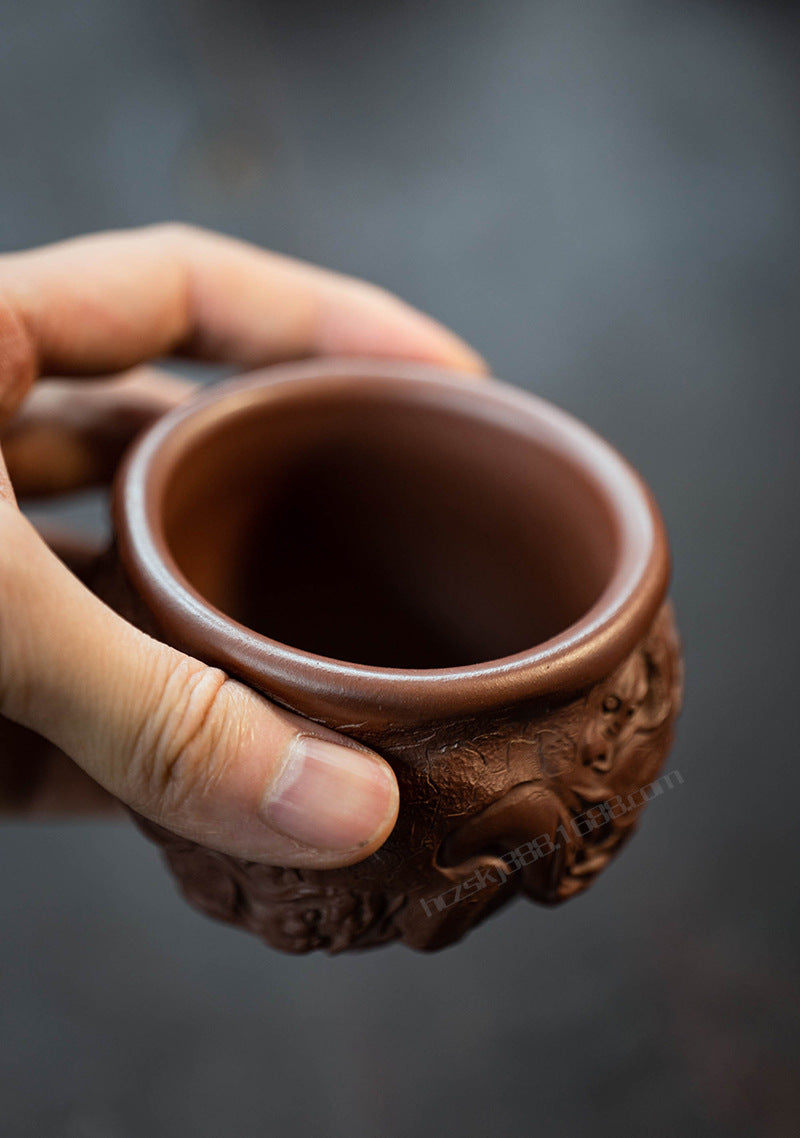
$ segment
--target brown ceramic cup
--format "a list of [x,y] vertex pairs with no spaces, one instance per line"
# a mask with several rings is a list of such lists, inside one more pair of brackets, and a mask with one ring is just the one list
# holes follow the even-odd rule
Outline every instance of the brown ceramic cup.
[[293,952],[366,947],[398,939],[419,950],[444,947],[518,893],[544,903],[560,902],[585,888],[630,835],[645,801],[656,794],[680,699],[680,654],[666,594],[670,563],[663,524],[649,491],[626,462],[587,427],[544,401],[495,381],[481,382],[422,366],[390,361],[325,360],[276,367],[218,385],[157,422],[137,443],[116,481],[113,512],[122,583],[111,589],[117,607],[157,636],[242,680],[282,706],[336,729],[380,752],[396,771],[402,799],[397,827],[379,852],[346,869],[317,871],[264,866],[204,848],[141,819],[140,824],[162,846],[185,895],[208,914],[251,930],[277,948]]

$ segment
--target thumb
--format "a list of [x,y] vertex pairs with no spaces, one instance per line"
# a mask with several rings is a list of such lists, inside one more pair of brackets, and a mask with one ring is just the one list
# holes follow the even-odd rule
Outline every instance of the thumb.
[[10,503],[0,501],[0,713],[46,736],[110,792],[147,817],[177,833],[211,847],[251,860],[294,867],[327,868],[351,864],[374,852],[391,832],[398,810],[398,789],[392,770],[383,759],[335,733],[274,706],[243,685],[136,630],[91,594],[46,547],[30,524]]

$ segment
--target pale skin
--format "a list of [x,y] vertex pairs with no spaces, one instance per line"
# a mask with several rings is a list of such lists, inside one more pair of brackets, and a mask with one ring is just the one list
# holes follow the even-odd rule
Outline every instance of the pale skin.
[[439,364],[478,378],[486,373],[483,361],[452,332],[380,289],[231,239],[178,224],[131,231],[101,234],[0,258],[0,812],[21,814],[72,813],[107,807],[116,799],[180,834],[241,857],[286,866],[325,868],[351,864],[374,852],[390,834],[397,816],[399,790],[386,762],[281,709],[220,672],[144,635],[103,604],[79,580],[84,554],[62,543],[58,558],[19,510],[17,501],[109,482],[125,446],[143,425],[191,395],[192,385],[147,363],[172,355],[250,367],[317,354],[401,357]]

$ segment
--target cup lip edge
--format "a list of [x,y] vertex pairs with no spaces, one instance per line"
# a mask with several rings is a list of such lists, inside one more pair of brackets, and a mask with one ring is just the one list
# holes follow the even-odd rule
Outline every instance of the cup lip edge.
[[[606,440],[572,414],[529,392],[496,379],[485,380],[428,364],[380,358],[328,357],[273,365],[213,384],[148,427],[128,452],[113,486],[112,509],[116,544],[126,577],[167,637],[186,650],[244,680],[293,710],[355,727],[380,722],[398,724],[459,717],[588,688],[615,670],[645,634],[665,597],[671,572],[665,525],[652,493],[636,470]],[[603,493],[619,528],[620,555],[606,587],[584,616],[546,641],[515,654],[469,665],[432,669],[399,669],[340,661],[280,643],[243,626],[206,601],[184,577],[169,552],[157,515],[158,494],[175,462],[197,436],[204,421],[224,422],[219,405],[230,402],[226,415],[235,414],[243,399],[261,401],[290,385],[336,382],[345,383],[402,384],[409,394],[423,395],[445,409],[454,402],[481,407],[516,412],[556,447],[562,457],[573,459]],[[638,519],[624,515],[623,504],[636,504]]]

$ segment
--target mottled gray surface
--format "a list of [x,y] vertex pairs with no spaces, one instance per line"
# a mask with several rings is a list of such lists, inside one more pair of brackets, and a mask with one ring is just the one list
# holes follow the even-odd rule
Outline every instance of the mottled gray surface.
[[392,949],[348,959],[284,958],[193,913],[178,900],[156,854],[129,826],[4,826],[0,832],[0,1131],[11,1138],[61,1138],[464,1135],[794,1136],[800,1123],[798,1078],[797,748],[799,192],[797,110],[799,20],[789,5],[504,1],[329,3],[186,0],[0,0],[0,248],[22,247],[86,230],[180,216],[376,279],[448,321],[487,354],[498,373],[571,409],[612,439],[644,471],[663,505],[675,546],[675,595],[688,650],[688,702],[673,763],[686,782],[653,804],[632,847],[588,895],[555,912],[519,905],[438,958]]

